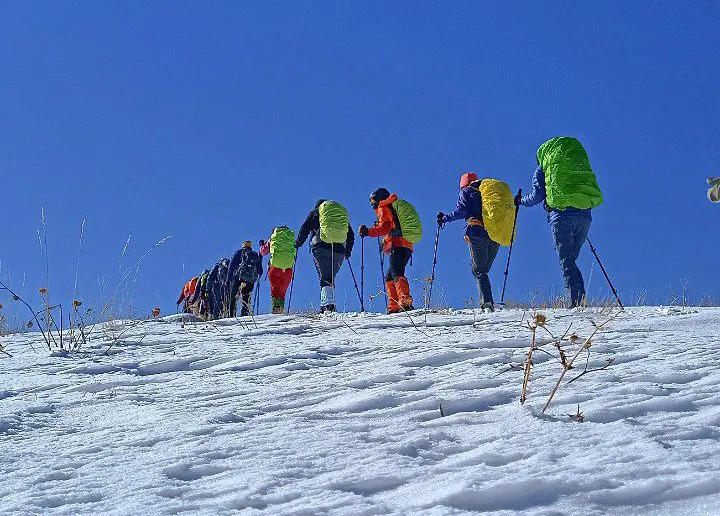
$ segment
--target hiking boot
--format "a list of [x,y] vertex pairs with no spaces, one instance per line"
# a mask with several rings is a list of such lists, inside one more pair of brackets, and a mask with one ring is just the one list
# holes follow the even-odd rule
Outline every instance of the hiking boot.
[[403,309],[397,308],[388,308],[386,313],[389,315],[397,314],[403,311],[401,310]]
[[494,304],[492,302],[488,302],[482,304],[481,308],[484,313],[493,313],[495,310]]
[[284,308],[282,307],[272,307],[272,314],[283,314],[284,312]]
[[336,312],[336,308],[335,304],[330,304],[325,307],[325,312],[328,313],[334,313]]

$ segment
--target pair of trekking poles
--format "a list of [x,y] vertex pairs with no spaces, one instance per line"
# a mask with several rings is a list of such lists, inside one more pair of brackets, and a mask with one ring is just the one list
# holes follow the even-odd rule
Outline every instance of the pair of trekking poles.
[[[361,306],[361,311],[365,312],[364,301],[364,238],[361,242],[361,289],[359,289],[355,274],[351,263],[348,258],[347,262],[353,279],[354,286],[359,298]],[[293,265],[292,276],[290,287],[290,291],[288,297],[288,301],[286,310],[286,314],[290,314],[290,309],[294,285],[296,261]]]

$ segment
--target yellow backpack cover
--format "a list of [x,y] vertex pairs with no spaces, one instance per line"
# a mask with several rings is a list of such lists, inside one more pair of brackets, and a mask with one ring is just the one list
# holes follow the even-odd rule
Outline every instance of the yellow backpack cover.
[[480,191],[482,199],[482,208],[483,224],[491,239],[503,246],[509,246],[514,239],[513,230],[516,208],[514,204],[514,197],[508,184],[499,180],[487,178],[481,180],[478,190]]

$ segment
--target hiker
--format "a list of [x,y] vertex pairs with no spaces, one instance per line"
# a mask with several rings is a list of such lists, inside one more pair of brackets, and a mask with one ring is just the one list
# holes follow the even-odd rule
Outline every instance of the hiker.
[[320,281],[321,292],[319,313],[336,312],[335,289],[335,278],[345,259],[349,259],[351,255],[355,237],[349,222],[347,210],[337,202],[322,199],[317,201],[315,207],[308,215],[301,227],[295,242],[295,248],[301,248],[310,235],[311,250]]
[[708,198],[711,202],[716,203],[720,202],[720,177],[708,177],[707,181],[710,186],[707,194]]
[[358,232],[361,237],[378,237],[385,236],[384,243],[384,251],[389,257],[389,265],[385,280],[385,284],[387,295],[387,313],[391,314],[414,309],[409,283],[405,275],[405,270],[413,252],[413,245],[422,238],[422,225],[416,211],[410,203],[399,199],[396,194],[391,194],[386,188],[379,188],[370,195],[370,202],[377,215],[377,222],[370,228],[364,225],[360,226]]
[[245,316],[249,315],[250,303],[251,295],[257,280],[263,273],[262,259],[260,255],[252,249],[252,241],[245,241],[242,245],[241,249],[235,252],[230,262],[228,271],[229,291],[230,300],[229,311],[230,317],[235,317],[237,309],[237,301],[239,296],[241,302],[241,316]]
[[226,316],[229,308],[229,298],[227,284],[227,275],[229,263],[229,258],[223,258],[218,261],[210,272],[207,279],[206,290],[209,308],[209,314],[211,319],[218,319]]
[[[480,189],[482,182],[475,173],[469,172],[462,175],[460,181],[460,192],[455,210],[451,214],[438,213],[437,222],[441,227],[448,223],[461,219],[466,220],[465,239],[469,248],[472,272],[476,279],[479,296],[479,306],[484,311],[494,312],[495,308],[490,280],[488,275],[499,250],[500,244],[491,238],[485,226],[483,218],[483,199]],[[514,211],[514,207],[510,204],[511,210]]]
[[544,202],[563,274],[565,288],[570,290],[571,307],[584,306],[586,293],[583,276],[576,263],[580,251],[587,237],[592,221],[591,209],[603,203],[603,198],[594,173],[591,168],[587,154],[582,145],[577,139],[570,137],[555,137],[543,143],[537,150],[537,166],[532,179],[532,192],[522,197],[519,193],[515,198],[516,206],[532,206]]
[[286,226],[279,226],[274,229],[271,238],[266,242],[260,241],[260,256],[270,255],[270,264],[268,270],[268,278],[270,282],[272,310],[272,314],[283,314],[285,307],[285,299],[287,290],[291,283],[293,275],[293,268],[296,256],[295,239],[294,233]]
[[205,291],[207,285],[207,281],[210,271],[209,269],[205,269],[198,277],[198,281],[194,293],[189,297],[188,304],[192,312],[199,317],[203,318],[207,317],[208,313],[207,304],[208,306],[207,298]]
[[188,281],[184,286],[180,296],[176,302],[176,305],[179,305],[184,302],[183,313],[191,313],[189,301],[193,295],[196,289],[199,278],[197,275]]

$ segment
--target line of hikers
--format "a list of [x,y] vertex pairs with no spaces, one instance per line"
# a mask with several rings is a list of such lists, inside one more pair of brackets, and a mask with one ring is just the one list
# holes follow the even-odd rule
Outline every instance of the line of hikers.
[[[494,311],[496,307],[488,274],[501,246],[512,246],[516,233],[517,216],[520,206],[530,207],[542,203],[546,209],[566,288],[570,294],[571,307],[583,305],[586,296],[584,280],[576,262],[592,223],[591,210],[604,201],[585,149],[577,139],[570,137],[555,137],[542,144],[536,152],[537,165],[532,178],[532,191],[523,197],[521,189],[514,197],[507,183],[491,178],[480,178],[473,172],[464,173],[460,180],[460,192],[455,210],[448,214],[438,213],[434,263],[440,231],[447,223],[462,219],[466,221],[465,238],[469,248],[471,267],[479,291],[479,306],[486,311]],[[350,224],[347,210],[336,201],[320,199],[307,217],[296,236],[288,226],[275,227],[268,241],[260,240],[259,253],[253,250],[251,241],[246,241],[230,260],[223,258],[213,267],[187,282],[176,304],[184,303],[184,309],[207,319],[235,316],[239,300],[243,316],[252,313],[251,297],[263,272],[262,258],[269,255],[268,277],[271,291],[272,313],[284,313],[286,295],[293,279],[297,251],[308,239],[320,282],[320,313],[336,311],[335,278],[344,261],[348,261],[363,309],[364,273],[360,276],[363,294],[358,290],[350,260],[355,242],[355,234]],[[422,239],[423,227],[417,212],[411,204],[384,188],[379,188],[370,194],[370,202],[378,220],[370,227],[361,224],[358,229],[359,237],[384,237],[382,251],[388,258],[387,274],[383,271],[388,314],[412,310],[414,302],[405,272],[415,246]]]

